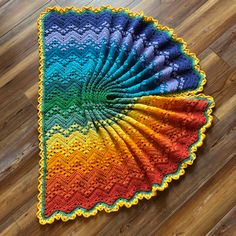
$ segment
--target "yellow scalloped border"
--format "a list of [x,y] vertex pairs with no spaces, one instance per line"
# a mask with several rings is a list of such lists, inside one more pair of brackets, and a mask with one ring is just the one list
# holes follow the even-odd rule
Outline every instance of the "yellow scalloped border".
[[[86,6],[81,8],[69,7],[48,7],[45,11],[41,13],[38,19],[38,34],[39,56],[39,79],[38,102],[38,117],[39,147],[40,151],[39,154],[40,158],[39,165],[38,190],[39,192],[38,197],[37,212],[36,214],[39,220],[40,224],[50,224],[57,220],[67,221],[73,219],[77,216],[81,216],[87,217],[96,215],[100,211],[104,210],[109,213],[110,212],[118,211],[120,207],[124,206],[128,208],[139,203],[137,202],[143,198],[148,199],[156,195],[157,191],[162,191],[167,188],[169,183],[174,179],[176,180],[186,173],[184,169],[189,165],[192,165],[194,160],[196,159],[196,152],[198,147],[202,146],[206,129],[211,126],[213,118],[211,114],[214,106],[214,101],[212,97],[201,94],[195,94],[203,90],[203,87],[206,82],[206,76],[204,71],[202,71],[199,65],[199,60],[194,53],[191,53],[187,48],[187,43],[182,38],[178,38],[171,28],[159,24],[157,20],[152,17],[148,17],[141,13],[135,13],[126,8],[113,8],[110,4],[99,8],[89,7]],[[130,17],[141,16],[147,22],[153,23],[159,29],[167,31],[172,34],[172,38],[183,45],[183,50],[186,54],[194,59],[195,68],[203,77],[200,86],[195,90],[190,92],[186,92],[170,95],[180,97],[184,96],[195,95],[194,98],[199,97],[208,99],[211,103],[207,111],[207,122],[200,130],[200,136],[198,141],[191,147],[190,154],[191,159],[185,162],[180,165],[178,173],[167,176],[161,186],[153,186],[151,191],[146,193],[138,193],[131,200],[121,199],[116,201],[114,207],[110,208],[104,205],[98,205],[90,212],[85,212],[80,209],[76,210],[73,214],[66,216],[60,213],[60,212],[55,215],[45,219],[42,216],[42,205],[44,161],[43,133],[42,126],[42,115],[41,111],[43,94],[43,82],[44,72],[43,68],[44,62],[43,48],[42,33],[42,19],[49,11],[56,11],[62,13],[72,10],[79,13],[88,10],[95,12],[99,12],[104,9],[108,9],[114,12],[126,12]]]

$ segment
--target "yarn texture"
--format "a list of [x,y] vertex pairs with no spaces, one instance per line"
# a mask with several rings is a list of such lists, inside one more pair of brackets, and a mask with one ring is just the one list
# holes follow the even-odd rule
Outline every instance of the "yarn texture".
[[168,187],[168,183],[184,174],[184,169],[195,161],[197,148],[202,145],[206,129],[211,125],[212,119],[213,98],[200,93],[206,81],[206,74],[200,69],[199,61],[194,54],[189,52],[186,43],[175,35],[172,29],[161,25],[156,20],[141,13],[135,13],[125,8],[114,8],[110,6],[104,6],[100,8],[84,7],[80,9],[72,7],[49,7],[38,18],[39,39],[40,71],[38,109],[40,163],[38,206],[37,216],[41,224],[51,223],[60,219],[64,221],[73,219],[77,216],[90,217],[102,210],[109,212],[117,211],[121,206],[129,207],[138,203],[140,199],[149,199]]

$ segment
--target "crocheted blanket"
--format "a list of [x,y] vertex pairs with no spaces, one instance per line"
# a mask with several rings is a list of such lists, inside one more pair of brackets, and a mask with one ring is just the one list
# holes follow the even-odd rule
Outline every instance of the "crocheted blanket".
[[37,215],[41,224],[51,223],[56,219],[69,220],[81,215],[87,217],[91,216],[102,210],[109,212],[117,211],[121,206],[131,207],[143,198],[149,199],[168,187],[168,183],[184,174],[184,168],[192,164],[196,157],[195,152],[202,143],[206,128],[210,126],[212,119],[211,113],[214,103],[212,98],[198,93],[203,90],[203,86],[206,82],[205,73],[199,68],[199,61],[194,54],[189,52],[185,42],[174,34],[172,29],[161,25],[151,17],[147,17],[140,13],[135,13],[123,8],[116,9],[109,6],[98,8],[85,7],[81,9],[52,7],[43,12],[38,20],[40,65],[39,100],[39,113],[40,167],[38,209]]

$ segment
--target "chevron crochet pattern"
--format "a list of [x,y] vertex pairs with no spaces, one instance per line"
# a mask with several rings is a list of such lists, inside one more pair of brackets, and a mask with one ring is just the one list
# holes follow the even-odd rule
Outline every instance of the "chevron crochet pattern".
[[109,212],[117,211],[121,206],[131,207],[141,199],[149,199],[168,187],[168,183],[184,174],[184,169],[194,161],[197,148],[202,145],[206,128],[210,126],[212,119],[211,113],[214,103],[212,98],[199,93],[206,82],[206,76],[199,66],[199,60],[187,48],[186,43],[175,35],[172,29],[161,25],[154,19],[124,8],[113,8],[109,5],[98,8],[86,7],[79,9],[72,7],[63,8],[55,7],[48,8],[38,18],[40,66],[39,96],[38,101],[40,164],[38,207],[37,215],[41,224],[52,223],[56,219],[66,221],[79,216],[89,217],[102,210]]

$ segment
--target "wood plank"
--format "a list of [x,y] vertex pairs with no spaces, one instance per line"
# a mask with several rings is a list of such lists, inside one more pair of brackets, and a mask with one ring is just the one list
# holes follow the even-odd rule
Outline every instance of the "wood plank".
[[10,70],[1,76],[0,84],[0,88],[7,84],[8,83],[13,79],[20,73],[25,69],[31,66],[33,62],[38,60],[38,52],[36,51],[34,51],[31,53],[26,57],[23,60]]
[[234,25],[236,14],[236,5],[235,1],[226,0],[224,1],[208,1],[200,7],[200,9],[194,13],[180,24],[176,29],[176,33],[182,37],[183,35],[185,40],[188,44],[190,49],[197,54],[203,51],[220,36],[228,29]]
[[5,4],[9,4],[10,0],[0,0],[0,8],[4,6]]
[[2,74],[6,73],[10,68],[15,66],[33,51],[37,49],[37,30],[35,22],[37,18],[36,19],[36,15],[32,15],[34,16],[30,21],[28,17],[26,21],[22,22],[25,24],[20,25],[21,31],[20,36],[19,38],[18,26],[14,33],[14,30],[10,31],[12,33],[6,34],[4,38],[3,36],[0,40],[1,44],[2,42],[2,46],[0,49],[0,55],[2,56],[3,60],[1,60],[1,74]]
[[225,101],[235,94],[236,90],[236,79],[235,75],[236,71],[236,67],[231,67],[220,57],[213,51],[210,49],[208,49],[199,55],[199,57],[201,60],[201,65],[202,69],[206,72],[207,78],[207,83],[205,87],[204,92],[207,94],[211,94],[215,99],[216,105],[219,106]]
[[[213,225],[215,225],[218,221],[224,214],[225,211],[229,211],[236,203],[236,197],[234,193],[236,192],[236,180],[235,182],[236,174],[236,159],[232,159],[232,161],[228,163],[220,173],[217,173],[217,175],[195,194],[191,200],[184,205],[186,206],[183,207],[170,218],[166,220],[158,230],[153,229],[152,233],[149,235],[180,235],[178,234],[196,236],[201,235],[205,235]],[[191,216],[188,215],[191,211]],[[217,207],[220,205],[222,207]]]
[[67,0],[56,0],[60,5],[61,6],[70,6],[81,7],[85,5],[90,5],[90,3],[94,2],[91,0],[84,0],[80,1],[72,0],[65,1]]
[[98,0],[85,0],[81,1],[71,0],[57,0],[60,4],[62,6],[70,6],[81,7],[87,5],[95,7],[99,7],[103,5],[111,5],[114,7],[131,7],[136,5],[141,0],[119,0],[121,1],[105,0],[102,1]]
[[4,227],[3,231],[0,231],[1,232],[1,236],[2,236],[17,235],[19,231],[19,228],[17,224],[15,223],[11,224],[11,227],[7,228],[9,227]]
[[23,96],[25,91],[27,90],[36,83],[38,83],[38,70],[39,62],[35,60],[30,63],[30,60],[28,66],[23,66],[23,67],[20,71],[16,71],[16,75],[12,75],[8,76],[9,80],[1,89],[0,87],[0,110],[1,110],[9,104],[7,103],[13,103],[11,102],[17,98],[15,97],[19,97]]
[[118,1],[108,0],[102,1],[102,2],[98,0],[94,0],[89,4],[95,7],[99,7],[103,5],[112,5],[114,7],[131,7],[135,5],[139,2],[141,1],[133,0],[124,0]]
[[230,28],[213,43],[210,47],[211,48],[231,66],[235,66],[236,64],[236,53],[235,55],[236,47],[236,24]]
[[[18,24],[18,25],[7,33],[2,37],[0,39],[0,43],[3,47],[0,47],[0,54],[3,59],[0,62],[0,72],[1,76],[0,87],[4,86],[7,83],[13,79],[22,68],[27,68],[31,66],[31,64],[37,64],[38,68],[38,39],[37,20],[41,12],[47,7],[55,5],[55,1],[51,1],[45,5],[41,8],[35,11],[35,13],[31,15]],[[38,78],[37,76],[33,77],[37,82]],[[30,71],[37,71],[35,69]]]
[[0,221],[4,219],[5,218],[7,218],[8,214],[12,213],[24,203],[33,195],[37,194],[37,189],[36,185],[32,185],[32,182],[36,183],[37,181],[37,171],[38,167],[36,166],[30,170],[26,173],[25,173],[17,180],[11,185],[8,187],[8,191],[5,191],[5,193],[2,192],[5,188],[1,189],[1,198],[0,197],[1,210]]
[[133,10],[138,12],[142,11],[147,15],[153,16],[155,18],[162,24],[174,28],[178,26],[181,22],[195,12],[199,7],[203,5],[206,1],[202,0],[195,0],[186,2],[185,0],[180,0],[176,1],[172,0],[166,1],[157,0],[159,1],[153,0],[150,0],[146,1],[141,1],[137,2],[137,5],[133,7]]
[[9,106],[5,107],[1,110],[2,114],[0,118],[0,141],[7,136],[16,129],[34,114],[35,114],[35,109],[31,103],[24,97],[26,96],[20,96],[15,98]]
[[16,169],[20,166],[24,166],[29,160],[34,155],[38,154],[37,121],[36,112],[33,116],[27,120],[13,132],[2,140],[0,143],[0,150],[2,150],[0,154],[0,158],[1,162],[0,167],[0,183],[9,175],[15,172]]
[[0,37],[1,37],[8,32],[14,27],[31,15],[40,8],[49,2],[49,1],[46,0],[42,1],[23,0],[19,1],[9,1],[5,4],[1,6],[0,11],[0,20],[1,24],[0,33]]
[[37,100],[38,96],[38,91],[39,85],[38,87],[38,82],[36,82],[36,83],[32,85],[29,89],[26,90],[24,94],[25,94],[25,95],[31,102],[34,106],[36,108],[37,108],[38,102]]
[[236,231],[236,206],[234,206],[217,224],[208,232],[206,236],[221,236],[219,235],[226,236],[231,236],[235,235]]

